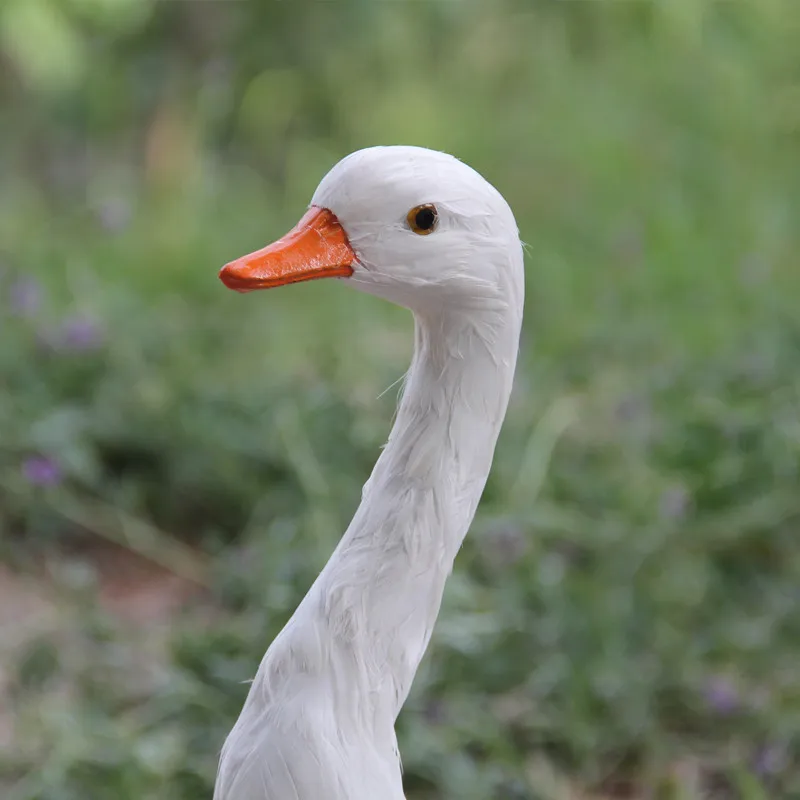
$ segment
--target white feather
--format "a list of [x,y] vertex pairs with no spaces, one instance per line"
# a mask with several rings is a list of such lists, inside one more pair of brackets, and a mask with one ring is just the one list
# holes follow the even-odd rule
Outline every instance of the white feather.
[[[523,255],[513,214],[502,196],[477,173],[451,156],[415,147],[379,147],[355,152],[337,164],[319,185],[311,204],[330,209],[339,219],[359,260],[348,284],[412,309],[416,324],[415,351],[391,435],[363,491],[362,502],[326,567],[263,659],[240,716],[222,750],[214,800],[400,800],[404,797],[394,724],[428,644],[440,607],[444,586],[484,488],[511,389],[517,354],[523,303]],[[404,223],[409,209],[424,203],[435,203],[439,216],[437,229],[428,236],[416,236]]]

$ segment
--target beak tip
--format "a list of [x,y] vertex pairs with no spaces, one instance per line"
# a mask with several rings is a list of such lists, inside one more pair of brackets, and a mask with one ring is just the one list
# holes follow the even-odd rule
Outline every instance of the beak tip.
[[219,273],[219,277],[222,283],[229,289],[245,294],[248,290],[244,287],[242,279],[237,273],[235,263],[229,263],[222,267]]
[[221,281],[226,287],[231,288],[230,283],[231,275],[230,264],[227,264],[221,268],[218,274],[218,276]]

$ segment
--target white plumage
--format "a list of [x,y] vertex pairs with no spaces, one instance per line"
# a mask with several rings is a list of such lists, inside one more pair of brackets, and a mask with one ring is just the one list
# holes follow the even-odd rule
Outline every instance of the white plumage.
[[[326,224],[354,257],[326,264],[327,232],[302,232],[303,246],[295,245],[291,234],[271,247],[226,266],[221,277],[230,287],[244,290],[334,274],[350,285],[407,307],[415,316],[415,351],[391,436],[363,490],[362,503],[328,563],[263,659],[240,716],[223,747],[214,800],[404,800],[394,724],[428,644],[440,606],[445,583],[483,491],[511,389],[518,348],[524,290],[522,250],[513,214],[502,196],[475,171],[449,155],[414,147],[374,147],[351,154],[336,165],[321,182],[311,202],[312,211],[326,209]],[[410,208],[432,203],[439,217],[430,235],[416,235],[407,221]],[[264,262],[280,277],[264,279]]]

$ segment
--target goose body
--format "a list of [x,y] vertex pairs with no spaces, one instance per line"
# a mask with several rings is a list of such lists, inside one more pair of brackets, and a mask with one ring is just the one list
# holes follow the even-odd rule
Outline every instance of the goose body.
[[452,156],[420,148],[393,146],[360,150],[339,162],[322,180],[299,226],[278,242],[225,266],[220,277],[231,288],[244,291],[328,276],[411,309],[415,319],[415,350],[392,432],[363,491],[361,504],[333,555],[261,662],[240,716],[222,748],[214,800],[404,800],[394,724],[428,644],[441,603],[444,587],[485,485],[510,394],[517,355],[524,291],[522,250],[513,214],[502,196],[476,172]]

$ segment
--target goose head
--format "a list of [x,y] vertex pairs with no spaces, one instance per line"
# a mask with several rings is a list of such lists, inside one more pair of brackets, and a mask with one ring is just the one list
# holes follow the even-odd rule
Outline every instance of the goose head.
[[223,266],[219,277],[228,288],[243,292],[327,277],[343,279],[347,284],[420,313],[444,308],[470,310],[510,308],[521,314],[523,287],[523,257],[516,222],[509,206],[497,190],[472,168],[450,155],[414,146],[379,146],[356,151],[337,163],[320,183],[304,216],[293,230],[274,243]]

